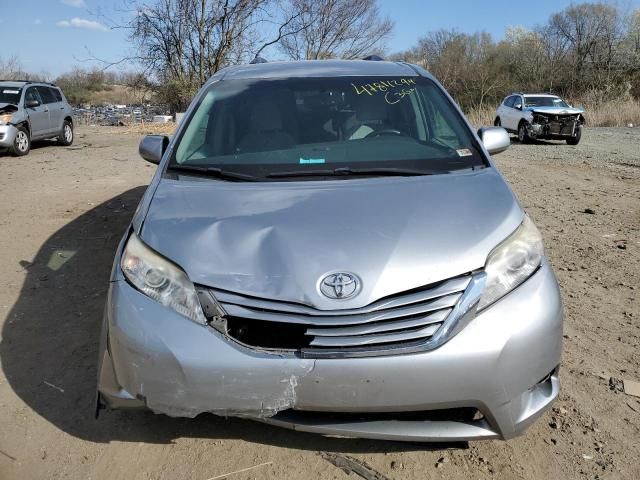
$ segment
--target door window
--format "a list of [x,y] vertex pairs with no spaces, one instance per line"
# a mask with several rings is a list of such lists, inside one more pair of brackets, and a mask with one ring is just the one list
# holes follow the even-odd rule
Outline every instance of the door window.
[[522,109],[522,100],[520,96],[514,96],[514,99],[513,108],[520,110]]
[[42,100],[35,87],[31,87],[26,90],[25,97],[25,104],[31,101],[36,101],[42,104]]
[[38,91],[43,101],[43,103],[48,104],[57,102],[57,101],[54,95],[49,87],[40,86],[36,86],[38,87],[35,87]]
[[50,88],[49,90],[51,91],[55,98],[57,102],[62,102],[62,96],[60,90],[56,88]]

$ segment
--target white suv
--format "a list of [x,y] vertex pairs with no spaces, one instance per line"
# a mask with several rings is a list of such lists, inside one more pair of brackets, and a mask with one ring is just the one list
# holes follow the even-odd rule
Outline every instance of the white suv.
[[507,130],[518,135],[520,142],[525,143],[532,139],[555,139],[566,140],[569,145],[576,145],[580,142],[584,120],[584,110],[580,108],[574,108],[558,96],[547,94],[528,94],[516,93],[506,97],[500,106],[498,107],[494,125],[501,126]]

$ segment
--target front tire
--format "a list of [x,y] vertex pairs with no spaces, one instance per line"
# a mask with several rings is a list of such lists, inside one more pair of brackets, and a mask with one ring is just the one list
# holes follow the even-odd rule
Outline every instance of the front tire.
[[580,142],[581,138],[582,130],[582,125],[579,125],[576,132],[575,136],[568,138],[566,141],[568,145],[576,145]]
[[18,131],[14,140],[14,144],[12,149],[14,156],[23,156],[29,154],[31,144],[30,137],[28,129],[24,126],[18,126],[17,129]]
[[518,129],[518,139],[522,144],[530,142],[530,138],[527,131],[527,123],[523,121],[519,124]]
[[62,134],[58,138],[58,143],[63,146],[68,146],[72,145],[74,137],[73,125],[69,120],[65,120],[63,125]]

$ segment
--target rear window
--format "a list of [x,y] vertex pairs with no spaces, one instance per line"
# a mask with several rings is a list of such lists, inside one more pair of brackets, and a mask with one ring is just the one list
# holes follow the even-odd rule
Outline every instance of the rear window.
[[60,102],[62,101],[62,95],[58,88],[51,88],[50,89],[54,96],[57,101]]
[[435,83],[423,77],[335,77],[329,78],[262,79],[222,81],[212,84],[201,99],[177,143],[171,164],[215,167],[238,171],[260,177],[276,171],[303,171],[310,168],[358,168],[393,167],[445,172],[483,165],[484,161],[472,135],[461,116]]
[[35,86],[38,91],[41,97],[44,104],[54,103],[57,101],[54,95],[49,87],[39,86]]

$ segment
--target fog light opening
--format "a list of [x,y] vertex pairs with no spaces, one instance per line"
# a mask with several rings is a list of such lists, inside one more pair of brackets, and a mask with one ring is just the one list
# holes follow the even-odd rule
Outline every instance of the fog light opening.
[[536,384],[529,388],[530,392],[538,391],[546,396],[551,395],[552,391],[552,377],[557,375],[559,366],[556,366],[553,370],[546,375],[539,381]]
[[481,421],[485,419],[485,417],[483,413],[479,410],[476,410],[472,418],[472,421]]

